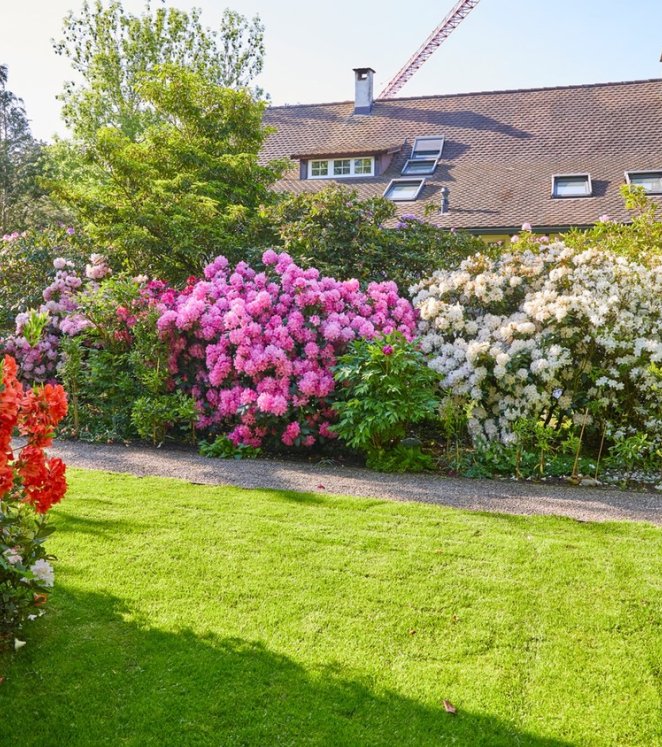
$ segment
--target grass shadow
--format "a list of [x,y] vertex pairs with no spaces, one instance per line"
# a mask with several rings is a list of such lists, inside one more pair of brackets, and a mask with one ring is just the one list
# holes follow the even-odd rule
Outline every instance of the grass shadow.
[[486,714],[465,712],[459,705],[457,716],[449,715],[440,704],[429,705],[379,687],[379,682],[368,681],[334,664],[310,669],[258,642],[234,637],[200,636],[187,629],[172,632],[153,629],[137,620],[117,598],[59,588],[53,600],[51,614],[32,629],[30,645],[15,656],[0,658],[0,670],[7,677],[0,693],[2,744],[81,747],[124,744],[139,747],[195,745],[471,745],[530,745],[534,747],[568,747],[569,743],[520,731],[517,726]]

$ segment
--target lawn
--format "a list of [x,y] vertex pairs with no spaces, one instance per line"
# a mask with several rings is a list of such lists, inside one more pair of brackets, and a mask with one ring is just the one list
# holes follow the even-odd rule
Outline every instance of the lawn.
[[[565,519],[478,514],[431,506],[342,497],[200,486],[177,481],[71,470],[69,495],[53,515],[58,529],[49,546],[60,558],[48,616],[30,627],[27,646],[16,656],[0,657],[0,745],[25,746],[340,745],[650,745],[662,743],[662,530],[635,524],[585,524]],[[444,698],[456,705],[457,715],[444,712]]]

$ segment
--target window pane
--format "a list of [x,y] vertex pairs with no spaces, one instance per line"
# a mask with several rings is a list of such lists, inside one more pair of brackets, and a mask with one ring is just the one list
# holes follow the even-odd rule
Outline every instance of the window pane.
[[402,173],[409,174],[430,174],[434,172],[436,163],[436,159],[422,159],[418,160],[408,160]]
[[430,138],[418,138],[415,142],[412,154],[412,158],[419,158],[427,156],[431,156],[438,157],[441,152],[443,144],[443,138],[439,137],[432,137]]
[[342,175],[350,175],[350,166],[351,162],[350,159],[344,159],[342,160],[334,160],[333,172],[335,176]]
[[363,174],[372,174],[372,158],[360,158],[354,160],[354,172],[356,175]]
[[585,196],[589,195],[589,181],[587,176],[577,176],[575,177],[556,177],[555,182],[554,195],[560,197]]
[[326,176],[328,172],[328,161],[324,160],[320,160],[316,161],[311,161],[311,176]]
[[662,192],[662,172],[652,172],[648,173],[629,173],[630,183],[633,185],[640,186],[644,188],[646,192]]
[[415,200],[422,183],[422,180],[416,180],[414,181],[408,181],[394,182],[387,192],[386,197],[393,200]]

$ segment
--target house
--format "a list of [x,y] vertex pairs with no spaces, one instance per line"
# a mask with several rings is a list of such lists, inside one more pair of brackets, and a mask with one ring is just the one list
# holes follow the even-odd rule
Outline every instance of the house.
[[591,225],[604,213],[619,221],[628,219],[619,190],[624,183],[640,184],[662,205],[662,80],[655,80],[374,100],[372,68],[356,68],[354,101],[271,107],[265,113],[265,123],[274,129],[264,147],[263,158],[291,158],[293,167],[276,186],[278,190],[296,193],[320,190],[333,183],[355,188],[362,198],[383,195],[397,203],[398,214],[412,214],[442,227],[461,229],[492,237],[506,236],[518,230],[523,222],[531,223],[536,231],[554,232]]

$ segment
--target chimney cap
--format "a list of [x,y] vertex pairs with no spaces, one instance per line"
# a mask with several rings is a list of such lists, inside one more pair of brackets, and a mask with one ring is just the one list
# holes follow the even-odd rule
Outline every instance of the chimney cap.
[[375,73],[376,71],[370,67],[356,67],[358,68],[353,68],[353,71],[360,74],[361,73],[365,73],[370,72]]

